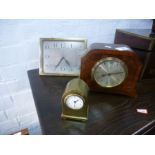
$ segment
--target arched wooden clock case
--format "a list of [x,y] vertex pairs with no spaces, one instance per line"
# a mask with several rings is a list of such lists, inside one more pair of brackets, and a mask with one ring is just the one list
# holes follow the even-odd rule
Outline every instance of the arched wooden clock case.
[[[137,82],[139,78],[142,66],[138,56],[134,51],[127,46],[125,45],[96,43],[91,45],[89,50],[88,50],[87,54],[82,57],[81,61],[81,65],[80,78],[85,81],[88,85],[91,91],[103,92],[112,93],[121,94],[129,96],[134,97],[137,95],[136,86],[137,88]],[[121,61],[125,64],[127,71],[126,77],[123,82],[116,86],[112,87],[103,87],[98,84],[94,79],[92,73],[92,71],[95,65],[102,60],[108,58],[117,59]]]

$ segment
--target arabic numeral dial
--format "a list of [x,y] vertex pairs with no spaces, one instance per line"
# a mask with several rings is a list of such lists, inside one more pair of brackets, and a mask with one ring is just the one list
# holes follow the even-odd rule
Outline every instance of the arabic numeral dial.
[[65,104],[66,102],[67,107],[69,107],[71,109],[78,110],[82,108],[84,104],[83,100],[81,99],[83,98],[79,98],[81,97],[74,95],[70,95],[72,96],[67,96],[66,100]]

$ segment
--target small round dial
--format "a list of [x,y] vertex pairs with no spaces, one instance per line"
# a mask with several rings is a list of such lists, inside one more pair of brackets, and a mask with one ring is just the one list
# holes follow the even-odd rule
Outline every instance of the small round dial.
[[65,102],[67,106],[71,109],[76,110],[78,110],[82,108],[84,104],[83,99],[76,95],[70,95],[72,96],[67,96]]
[[112,57],[109,57],[102,59],[95,64],[92,70],[92,76],[96,82],[96,83],[102,87],[106,87],[109,88],[117,86],[121,84],[125,79],[127,75],[128,69],[127,71],[127,67],[124,62],[117,58]]

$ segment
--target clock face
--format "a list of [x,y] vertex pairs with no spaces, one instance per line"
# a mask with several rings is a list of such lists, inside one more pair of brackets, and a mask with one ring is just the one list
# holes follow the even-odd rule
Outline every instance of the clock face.
[[83,99],[76,95],[70,95],[72,96],[67,96],[66,100],[65,101],[65,102],[68,108],[69,107],[70,109],[77,110],[78,110],[82,108],[84,104]]
[[127,71],[127,67],[124,62],[117,58],[112,57],[108,57],[101,60],[96,63],[92,70],[92,76],[96,82],[96,83],[102,87],[106,87],[109,88],[117,86],[121,84],[125,79],[127,75],[128,69]]
[[50,39],[41,39],[41,55],[40,70],[40,74],[43,75],[79,75],[80,69],[80,61],[81,57],[85,54],[86,50],[86,40],[82,39],[60,39],[52,38]]

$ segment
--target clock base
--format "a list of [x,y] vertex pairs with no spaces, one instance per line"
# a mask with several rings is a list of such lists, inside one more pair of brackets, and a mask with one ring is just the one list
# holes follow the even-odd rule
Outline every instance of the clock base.
[[79,116],[81,117],[76,116],[72,116],[63,114],[61,114],[61,117],[64,119],[68,119],[80,121],[87,121],[89,119],[87,117],[83,117]]

